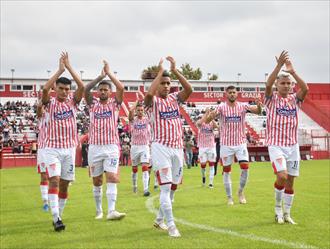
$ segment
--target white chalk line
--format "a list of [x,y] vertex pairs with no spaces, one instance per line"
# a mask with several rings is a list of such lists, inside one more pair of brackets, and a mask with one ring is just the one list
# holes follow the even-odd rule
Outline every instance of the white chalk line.
[[[311,245],[283,240],[273,239],[265,237],[258,236],[251,234],[244,234],[240,233],[227,229],[218,228],[202,224],[198,224],[187,221],[183,219],[177,218],[175,218],[175,222],[191,227],[218,233],[246,239],[255,241],[259,241],[268,243],[295,248],[311,249],[315,249],[319,248]],[[154,207],[154,199],[155,199],[160,196],[158,195],[151,197],[146,200],[146,207],[150,213],[157,215],[158,211],[159,210]]]

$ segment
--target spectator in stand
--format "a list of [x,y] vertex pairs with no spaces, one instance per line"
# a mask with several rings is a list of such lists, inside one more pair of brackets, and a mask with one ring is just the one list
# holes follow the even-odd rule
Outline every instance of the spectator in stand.
[[193,155],[192,147],[194,146],[193,137],[190,135],[189,135],[185,136],[185,138],[184,143],[186,155],[186,162],[188,169],[190,169],[192,165],[192,161]]
[[85,168],[88,166],[88,140],[85,140],[82,145],[82,167]]
[[192,160],[192,167],[196,166],[197,168],[198,166],[198,160],[199,150],[197,146],[196,147],[196,143],[194,143],[194,146],[192,148],[193,155]]
[[11,148],[12,146],[12,153],[20,153],[19,148],[19,143],[16,137],[14,137],[14,139]]
[[123,165],[127,166],[129,162],[130,150],[130,146],[129,144],[124,142],[124,144],[122,146],[122,165]]

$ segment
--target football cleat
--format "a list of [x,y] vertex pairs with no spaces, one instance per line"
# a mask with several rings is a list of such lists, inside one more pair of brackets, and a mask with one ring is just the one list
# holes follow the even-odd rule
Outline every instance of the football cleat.
[[147,197],[150,196],[150,192],[149,191],[145,191],[143,195],[143,196]]
[[137,187],[135,185],[133,188],[133,193],[137,193]]
[[179,231],[178,230],[174,224],[173,226],[169,227],[168,230],[169,236],[172,237],[176,238],[181,237],[181,235]]
[[107,219],[108,220],[119,220],[123,219],[126,215],[126,213],[121,213],[115,210],[113,212],[112,210],[109,214],[108,212]]
[[233,199],[231,198],[232,197],[228,198],[227,204],[230,205],[234,205]]
[[283,216],[279,215],[275,215],[275,222],[279,224],[284,224],[284,221]]
[[55,224],[53,221],[54,230],[57,232],[61,232],[59,231],[65,230],[65,226],[62,221],[63,220],[58,219]]
[[245,197],[243,193],[238,193],[239,201],[240,204],[246,204],[247,202]]
[[284,216],[284,221],[287,223],[295,225],[298,223],[294,222],[294,221],[290,216],[289,214],[285,213]]
[[48,212],[49,210],[49,205],[46,203],[45,203],[42,208],[44,210],[42,211]]
[[213,189],[213,184],[209,184],[208,188],[209,187],[211,189]]
[[98,219],[96,220],[101,219],[103,218],[103,211],[97,211],[96,214],[95,219]]
[[153,226],[158,229],[161,230],[167,231],[168,229],[167,225],[163,222],[165,221],[161,221],[159,222],[155,221]]

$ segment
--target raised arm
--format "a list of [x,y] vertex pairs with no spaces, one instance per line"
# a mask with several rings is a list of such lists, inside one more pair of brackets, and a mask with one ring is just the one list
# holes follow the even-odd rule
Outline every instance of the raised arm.
[[262,107],[261,103],[260,98],[256,98],[255,101],[256,105],[250,105],[249,104],[248,109],[251,113],[258,114],[258,115],[261,114],[262,108]]
[[209,120],[207,120],[210,113],[210,110],[207,108],[205,112],[201,118],[196,122],[196,126],[199,128],[201,127],[203,123],[208,123],[211,121],[207,122]]
[[292,63],[290,59],[287,59],[285,63],[286,68],[285,72],[287,72],[291,74],[292,76],[296,81],[299,87],[299,89],[296,95],[299,100],[303,101],[307,94],[309,90],[309,89],[308,85],[304,82],[304,80],[299,77],[293,67]]
[[118,80],[114,74],[110,69],[108,62],[104,60],[104,71],[107,76],[108,76],[115,86],[116,88],[116,93],[115,97],[118,103],[122,103],[123,99],[124,90],[124,86],[121,81]]
[[74,102],[77,104],[79,104],[83,96],[84,92],[84,85],[81,79],[78,75],[74,70],[71,65],[69,61],[69,57],[67,52],[62,52],[62,56],[64,60],[64,63],[65,67],[69,72],[76,83],[77,84],[77,88],[74,94]]
[[171,66],[171,70],[176,76],[181,84],[183,88],[182,91],[179,92],[178,96],[181,101],[184,102],[188,99],[192,92],[192,87],[191,85],[183,75],[178,71],[176,67],[176,63],[173,57],[169,56],[167,56],[166,59],[170,62]]
[[164,71],[163,64],[163,59],[162,57],[159,63],[159,69],[158,73],[156,77],[153,81],[149,89],[144,98],[144,102],[145,106],[151,106],[152,104],[153,97],[155,96],[157,90],[160,83],[161,83],[162,77]]
[[86,104],[91,105],[93,101],[93,96],[91,92],[91,91],[98,83],[104,79],[105,75],[104,69],[102,67],[101,74],[99,76],[92,81],[88,83],[85,87],[85,91],[84,89],[85,95]]
[[48,104],[50,99],[50,91],[53,86],[54,86],[56,81],[59,77],[65,70],[64,61],[63,57],[61,56],[59,60],[59,67],[55,74],[49,79],[43,87],[42,94],[42,98],[41,100],[44,105]]
[[39,102],[37,106],[36,113],[36,115],[38,119],[42,117],[44,109],[43,108],[44,104],[43,106],[42,102]]
[[137,103],[136,101],[132,106],[129,111],[129,116],[128,117],[130,122],[132,122],[134,119],[134,113],[136,109]]
[[282,52],[278,58],[276,57],[277,64],[275,68],[271,74],[270,74],[266,83],[265,93],[265,97],[270,97],[272,94],[272,90],[274,82],[275,83],[277,76],[285,62],[288,58],[288,52],[286,51],[282,51]]

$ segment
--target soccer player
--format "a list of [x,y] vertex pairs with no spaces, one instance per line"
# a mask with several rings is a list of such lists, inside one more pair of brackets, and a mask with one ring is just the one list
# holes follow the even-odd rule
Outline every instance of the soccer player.
[[[149,188],[149,172],[150,150],[149,144],[150,140],[150,127],[149,120],[144,114],[144,110],[143,103],[137,102],[130,108],[129,115],[129,119],[131,130],[131,150],[132,170],[132,174],[133,192],[136,193],[137,191],[137,184],[138,166],[141,162],[142,168],[142,177],[144,193],[143,195],[147,197],[150,195]],[[134,113],[136,113],[136,117],[134,117]]]
[[[157,175],[157,179],[160,187],[160,208],[154,226],[163,230],[168,230],[169,236],[174,237],[179,237],[181,236],[175,225],[173,216],[171,199],[177,186],[181,182],[183,171],[183,161],[184,159],[182,134],[183,136],[182,123],[180,117],[180,110],[179,106],[182,102],[186,101],[192,92],[192,87],[182,74],[177,70],[175,61],[171,56],[165,57],[171,63],[171,71],[179,80],[184,90],[178,92],[170,93],[171,79],[169,75],[163,68],[163,58],[159,63],[159,71],[156,77],[152,83],[144,99],[146,108],[150,111],[151,117],[151,126],[153,135],[153,139],[151,149],[153,168]],[[165,217],[167,225],[163,222]]]
[[48,178],[48,173],[45,161],[47,156],[44,152],[45,144],[45,139],[46,131],[48,124],[49,118],[46,112],[45,113],[44,107],[41,101],[40,101],[37,106],[36,114],[38,121],[38,138],[37,142],[38,146],[37,155],[37,169],[41,179],[40,184],[41,197],[43,202],[43,210],[46,212],[50,211],[49,210],[48,195],[48,184],[49,186]]
[[[124,88],[123,84],[119,81],[109,67],[108,63],[104,60],[104,65],[100,76],[86,85],[85,92],[85,96],[86,102],[89,108],[90,121],[89,134],[89,145],[88,158],[90,169],[90,173],[93,178],[93,193],[96,205],[96,214],[95,219],[103,219],[102,199],[103,193],[102,189],[103,181],[103,173],[105,173],[107,190],[106,194],[108,205],[107,220],[118,220],[124,218],[127,214],[116,211],[115,206],[117,198],[117,183],[119,183],[119,160],[120,156],[119,147],[120,144],[118,130],[117,128],[119,111],[123,98]],[[107,75],[116,87],[115,97],[111,97],[112,92],[111,83],[107,81],[103,80]],[[98,84],[97,89],[98,99],[93,97],[91,90]]]
[[[60,59],[59,68],[55,74],[48,80],[43,89],[42,100],[46,113],[49,117],[47,132],[45,138],[45,147],[44,152],[47,156],[45,162],[49,176],[49,187],[48,194],[49,204],[53,218],[54,231],[60,231],[66,229],[62,221],[62,215],[68,196],[68,184],[75,179],[75,152],[78,141],[76,115],[78,105],[82,99],[84,88],[83,83],[77,74],[73,69],[69,61],[68,53],[63,52]],[[71,80],[64,77],[59,77],[65,70],[67,69],[78,86],[73,96],[70,95]],[[50,90],[55,84],[56,97],[50,97]]]
[[214,174],[215,173],[214,168],[216,160],[216,154],[215,139],[214,130],[218,128],[217,123],[213,120],[208,123],[206,121],[211,109],[207,109],[204,115],[195,123],[198,128],[198,139],[199,155],[200,165],[201,163],[202,183],[204,187],[206,179],[205,175],[206,171],[206,167],[207,161],[209,164],[209,188],[213,188],[213,184]]
[[[309,90],[307,85],[298,75],[294,69],[287,51],[283,51],[277,59],[277,64],[274,70],[270,75],[266,84],[264,103],[267,111],[266,134],[266,141],[273,169],[276,176],[276,180],[274,185],[275,189],[275,221],[280,224],[286,222],[292,224],[296,224],[291,217],[290,212],[292,206],[294,195],[293,185],[295,177],[299,176],[300,162],[300,156],[298,140],[298,112],[303,101]],[[291,93],[293,83],[291,76],[292,76],[300,88],[297,93]],[[273,88],[274,82],[278,92],[273,92]],[[284,64],[287,70],[280,72]],[[283,210],[282,208],[283,201]]]
[[235,86],[228,86],[226,89],[226,101],[220,104],[215,111],[211,112],[207,120],[211,120],[219,114],[219,120],[221,125],[220,130],[220,155],[223,167],[223,182],[228,200],[228,205],[234,205],[232,194],[231,171],[231,166],[234,162],[234,156],[236,156],[240,166],[241,170],[239,190],[238,193],[239,201],[242,205],[246,203],[246,199],[243,191],[248,179],[249,159],[246,140],[245,123],[245,118],[247,111],[256,114],[261,114],[261,104],[258,98],[256,101],[257,105],[250,105],[247,103],[237,101],[237,91]]

